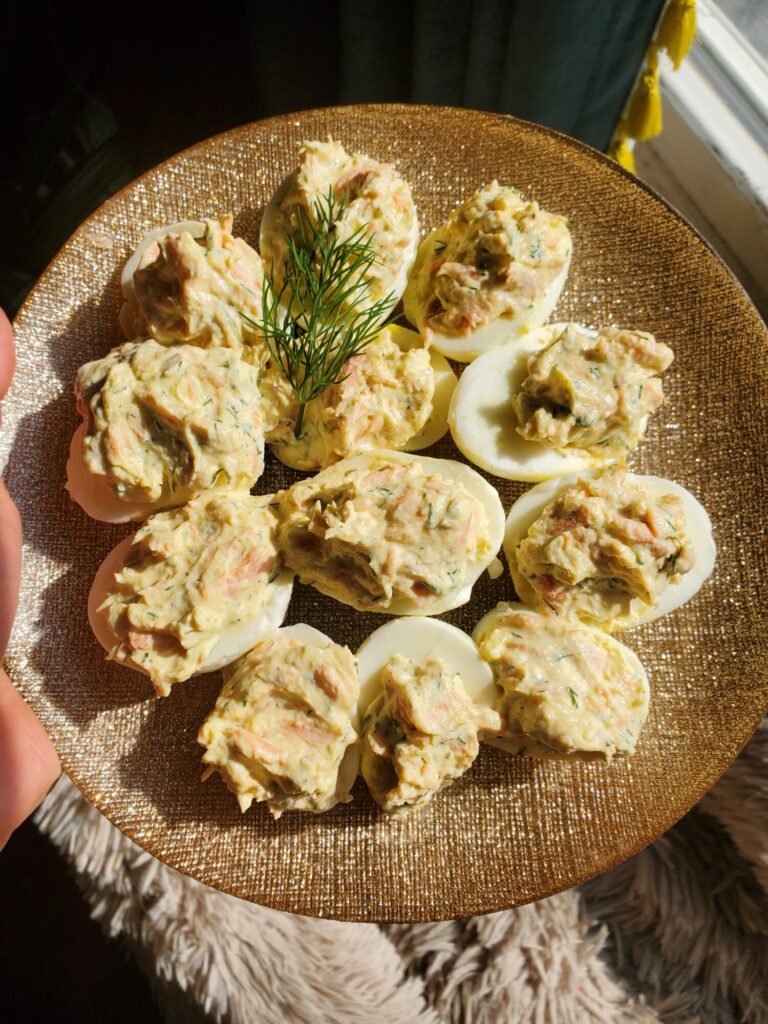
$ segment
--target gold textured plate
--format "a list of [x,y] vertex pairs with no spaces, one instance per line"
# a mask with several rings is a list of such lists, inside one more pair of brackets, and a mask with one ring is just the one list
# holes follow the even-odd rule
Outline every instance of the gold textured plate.
[[[284,910],[353,920],[414,921],[470,915],[524,903],[573,885],[627,858],[669,827],[716,781],[752,733],[768,700],[765,441],[768,436],[768,349],[762,321],[730,274],[686,223],[636,180],[590,149],[555,133],[511,118],[446,108],[372,106],[328,109],[278,117],[225,133],[170,159],[109,200],[78,230],[44,272],[17,318],[18,370],[6,406],[0,460],[24,520],[26,543],[20,609],[7,660],[11,676],[51,733],[67,773],[94,804],[134,841],[177,870],[244,898]],[[473,769],[423,813],[392,822],[379,815],[360,785],[354,802],[323,815],[287,814],[276,824],[262,806],[242,815],[218,778],[201,785],[197,728],[212,706],[220,684],[218,674],[191,680],[157,701],[143,676],[106,662],[87,625],[86,598],[95,569],[108,550],[130,530],[89,521],[63,490],[68,443],[78,421],[71,392],[76,368],[118,344],[119,269],[145,230],[161,224],[233,211],[237,233],[256,243],[262,206],[295,162],[300,141],[331,134],[351,149],[396,162],[413,189],[425,233],[479,185],[497,176],[570,219],[575,249],[570,279],[553,318],[642,328],[672,345],[677,359],[664,379],[668,396],[631,468],[676,479],[701,499],[713,518],[719,555],[715,576],[689,605],[662,620],[622,635],[647,666],[652,685],[651,713],[635,758],[611,764],[533,763],[485,747]],[[308,621],[354,649],[386,617],[360,614],[297,584],[288,621]],[[492,582],[484,575],[470,604],[445,617],[467,631],[496,601],[513,597],[509,573]],[[259,490],[272,491],[299,476],[270,459]],[[506,508],[525,486],[494,479]],[[451,441],[445,439],[427,454],[459,457]]]

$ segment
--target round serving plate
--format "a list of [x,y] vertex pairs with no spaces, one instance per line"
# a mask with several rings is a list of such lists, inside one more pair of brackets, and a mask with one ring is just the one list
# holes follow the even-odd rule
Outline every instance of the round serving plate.
[[[456,109],[396,105],[329,108],[276,117],[222,134],[173,157],[110,199],[78,229],[42,275],[15,321],[19,367],[5,406],[0,461],[24,521],[25,549],[20,608],[6,664],[12,678],[49,730],[68,775],[94,804],[131,839],[170,866],[221,890],[282,910],[351,920],[419,921],[477,914],[522,904],[574,885],[628,858],[664,831],[701,797],[739,753],[768,703],[765,439],[768,435],[768,347],[763,323],[738,284],[691,227],[640,182],[588,147],[548,130],[507,117]],[[302,140],[332,136],[353,150],[396,163],[411,185],[425,234],[480,185],[496,177],[569,218],[575,246],[570,278],[552,319],[641,328],[673,346],[676,359],[663,380],[668,399],[651,423],[648,441],[630,460],[633,471],[671,477],[695,493],[712,515],[719,552],[716,574],[688,605],[662,620],[621,635],[648,669],[652,687],[651,713],[635,756],[612,764],[535,762],[485,748],[470,772],[421,812],[394,822],[381,815],[359,782],[352,803],[320,815],[288,813],[275,823],[262,805],[242,815],[218,778],[202,784],[197,729],[213,705],[221,681],[218,674],[189,680],[158,701],[143,676],[106,661],[88,626],[85,598],[102,556],[131,529],[89,521],[63,489],[69,440],[78,422],[71,390],[77,367],[119,344],[120,268],[144,232],[154,226],[233,211],[236,232],[255,245],[263,205],[294,164]],[[306,621],[353,649],[387,617],[360,614],[297,584],[286,622]],[[507,568],[495,582],[484,574],[469,604],[444,617],[468,632],[485,612],[514,593]],[[268,494],[300,477],[270,458],[258,491]],[[507,508],[526,486],[489,477]],[[428,455],[461,458],[449,437],[428,450]]]

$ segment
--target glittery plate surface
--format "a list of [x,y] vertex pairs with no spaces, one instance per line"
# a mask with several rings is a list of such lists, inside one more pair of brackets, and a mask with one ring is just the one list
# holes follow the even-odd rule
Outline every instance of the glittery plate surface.
[[[764,325],[738,285],[697,234],[645,187],[596,153],[550,131],[500,116],[441,108],[386,106],[317,110],[252,124],[204,142],[154,169],[101,207],[74,235],[45,271],[17,318],[18,370],[5,407],[0,461],[25,525],[25,558],[19,614],[7,660],[8,672],[55,739],[65,770],[91,801],[134,841],[179,871],[249,900],[295,912],[353,920],[408,921],[449,918],[506,908],[562,890],[622,861],[664,831],[712,785],[745,744],[768,702],[765,442],[768,437],[768,350]],[[382,818],[359,782],[354,802],[323,815],[287,814],[276,824],[262,806],[242,815],[218,778],[201,785],[197,729],[214,702],[220,682],[216,674],[181,683],[165,700],[153,699],[146,678],[106,662],[87,625],[86,596],[102,556],[131,529],[91,522],[63,490],[68,443],[78,422],[71,390],[77,368],[122,341],[118,325],[120,268],[145,230],[161,224],[233,211],[236,231],[255,245],[263,203],[294,164],[300,141],[331,134],[351,149],[396,162],[413,189],[424,234],[481,184],[495,177],[570,218],[575,251],[570,277],[553,319],[648,329],[673,347],[677,358],[663,380],[668,400],[651,422],[648,441],[631,460],[632,469],[674,478],[692,491],[712,514],[719,554],[715,575],[690,604],[660,621],[621,635],[643,660],[652,682],[652,709],[635,758],[611,764],[533,763],[485,747],[473,769],[422,813],[398,822]],[[297,584],[287,622],[308,621],[354,649],[386,617],[360,614]],[[514,596],[509,573],[495,581],[483,576],[470,603],[445,617],[467,631],[498,601]],[[298,477],[271,459],[259,491],[272,491]],[[507,508],[525,485],[494,480]],[[460,458],[451,440],[443,440],[427,454]]]

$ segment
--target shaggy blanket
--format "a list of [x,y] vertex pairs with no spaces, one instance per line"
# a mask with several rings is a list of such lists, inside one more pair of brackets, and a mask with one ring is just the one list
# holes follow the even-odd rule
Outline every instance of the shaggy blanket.
[[73,866],[92,913],[110,936],[125,936],[152,982],[168,1021],[224,1021],[243,1024],[429,1024],[584,1024],[588,1022],[700,1024],[768,1021],[768,719],[740,757],[697,808],[651,846],[621,866],[577,888],[524,907],[470,919],[428,924],[384,926],[315,920],[269,910],[217,892],[166,867],[124,837],[63,778],[38,811],[35,820]]

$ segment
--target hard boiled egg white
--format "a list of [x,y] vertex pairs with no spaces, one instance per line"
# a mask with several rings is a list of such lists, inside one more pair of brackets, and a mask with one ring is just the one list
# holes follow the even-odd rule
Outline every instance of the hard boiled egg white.
[[[647,673],[639,659],[633,651],[599,628],[571,620],[562,622],[554,620],[557,624],[557,638],[567,637],[570,645],[576,648],[577,660],[568,662],[569,667],[577,665],[576,685],[586,687],[579,699],[571,692],[570,701],[566,700],[564,713],[562,696],[545,690],[540,698],[545,709],[540,722],[548,722],[549,736],[555,736],[561,744],[565,735],[580,738],[582,746],[574,746],[569,750],[557,749],[541,738],[537,739],[523,733],[513,736],[483,735],[484,742],[516,755],[522,750],[536,757],[565,757],[584,759],[604,758],[606,754],[603,743],[607,736],[614,741],[611,750],[630,753],[648,713],[650,689]],[[552,622],[552,617],[516,604],[501,603],[478,621],[471,638],[479,648],[489,633],[504,622],[510,612],[530,620],[532,628]],[[607,688],[604,676],[590,672],[589,649],[605,654],[613,665],[613,685]],[[619,723],[611,719],[608,710],[612,703],[614,712],[633,726],[628,745]],[[616,687],[617,666],[622,666],[618,677],[626,684]],[[635,688],[626,685],[629,680],[635,680]],[[497,693],[502,694],[502,688],[494,683]],[[600,741],[595,744],[596,733]]]
[[[258,615],[246,622],[241,622],[225,627],[204,663],[196,674],[201,674],[218,670],[231,663],[246,653],[262,638],[278,629],[286,615],[292,591],[293,574],[284,568],[270,586],[271,596],[269,603],[260,609]],[[89,594],[87,605],[89,621],[95,637],[108,653],[119,642],[109,626],[106,613],[98,610],[112,589],[115,575],[125,567],[126,557],[134,541],[134,534],[119,543],[106,557],[98,569]],[[142,672],[139,666],[132,664],[128,666]]]
[[[164,506],[139,502],[120,500],[108,483],[106,477],[89,472],[83,460],[82,453],[87,426],[84,421],[75,431],[71,442],[69,455],[66,465],[67,482],[65,486],[71,497],[91,518],[104,522],[121,523],[144,518]],[[173,504],[180,504],[185,500],[183,495],[174,500]]]
[[[284,179],[264,209],[260,230],[260,252],[265,253],[271,251],[270,239],[283,231],[284,216],[279,206],[287,194],[293,187],[299,172],[298,167]],[[405,290],[409,273],[415,261],[419,235],[418,217],[414,206],[413,222],[410,228],[406,245],[403,250],[401,262],[390,290],[392,296],[391,300],[382,312],[381,321],[385,319],[398,303]]]
[[[432,401],[432,410],[422,429],[407,442],[401,450],[409,452],[421,450],[430,446],[444,436],[448,429],[448,411],[452,395],[457,385],[457,377],[445,358],[435,351],[430,349],[429,356],[434,382],[434,391]],[[423,347],[424,342],[420,335],[406,328],[390,325],[381,333],[397,345],[404,352]],[[303,456],[303,451],[299,446],[295,449],[290,446],[276,444],[270,448],[280,462],[290,467],[306,471],[306,464],[296,463],[292,457],[295,452]]]
[[[682,500],[686,523],[686,531],[694,547],[695,563],[692,569],[681,578],[680,582],[668,585],[661,595],[657,607],[648,607],[628,621],[618,620],[604,625],[611,631],[627,628],[649,622],[676,609],[691,599],[708,579],[714,568],[716,553],[711,522],[705,509],[689,491],[679,484],[661,477],[627,473],[626,481],[644,487],[651,495],[675,494]],[[512,506],[506,520],[504,543],[504,549],[518,596],[525,603],[533,604],[537,601],[533,590],[517,570],[515,547],[527,534],[529,529],[555,497],[578,480],[594,475],[595,469],[545,481],[525,492]]]
[[139,266],[144,253],[160,238],[167,235],[180,235],[187,232],[197,239],[205,234],[205,223],[198,221],[185,221],[152,229],[146,233],[133,253],[124,266],[120,281],[124,304],[120,312],[120,325],[129,341],[137,336],[137,325],[142,318],[138,306],[134,284],[134,275]]
[[[334,471],[361,468],[374,469],[380,460],[405,463],[418,462],[426,475],[439,475],[461,484],[482,504],[487,516],[490,547],[488,555],[470,567],[469,582],[446,595],[443,600],[432,605],[430,614],[438,615],[467,603],[470,599],[473,585],[494,559],[503,539],[504,531],[504,519],[503,508],[497,491],[478,474],[466,464],[455,461],[392,451],[380,452],[365,452],[342,461],[329,468]],[[393,603],[386,614],[403,615],[422,615],[423,610],[402,599]]]
[[[457,377],[447,360],[435,350],[430,349],[430,363],[434,378],[434,391],[430,416],[421,431],[404,446],[403,450],[408,452],[419,451],[432,445],[445,435],[448,429],[448,411],[453,393],[457,385]],[[406,328],[392,325],[386,329],[387,334],[404,352],[423,347],[424,341],[419,334]]]
[[[445,435],[448,429],[448,414],[451,398],[457,385],[457,377],[445,358],[434,349],[430,349],[430,362],[434,378],[434,391],[430,416],[421,431],[404,446],[404,450],[410,452],[422,450],[432,445]],[[413,331],[397,326],[389,326],[388,333],[404,352],[423,346],[424,342],[420,335]]]
[[[397,653],[422,664],[432,657],[440,658],[451,669],[461,675],[468,695],[476,704],[491,707],[499,692],[490,667],[482,658],[470,637],[459,629],[441,620],[420,616],[392,620],[372,633],[363,643],[357,653],[359,675],[361,684],[356,727],[361,730],[363,719],[370,704],[379,695],[381,673],[390,658]],[[357,760],[359,764],[359,752],[356,747]]]
[[358,708],[361,719],[380,691],[380,675],[388,660],[396,653],[422,664],[432,657],[439,658],[462,677],[467,693],[474,702],[484,706],[492,706],[498,692],[490,667],[481,657],[472,639],[461,630],[441,620],[422,616],[393,619],[373,632],[361,645],[357,654],[361,687]]
[[[323,648],[334,645],[335,641],[319,630],[306,623],[297,623],[290,626],[275,630],[278,634],[290,637],[302,644],[319,648]],[[354,784],[359,768],[360,759],[358,746],[355,742],[346,749],[339,768],[339,793],[348,794]],[[353,726],[358,730],[360,717],[358,713],[353,716]]]
[[[486,353],[503,345],[523,340],[528,334],[544,325],[554,310],[568,277],[571,258],[570,253],[562,269],[531,307],[518,314],[497,318],[465,335],[448,335],[430,331],[430,345],[447,358],[461,362],[471,362]],[[428,260],[433,258],[435,245],[439,243],[442,229],[437,229],[424,239],[418,249],[412,275],[418,274],[420,267]],[[423,333],[426,312],[420,308],[405,294],[404,308],[407,319]]]
[[507,479],[536,482],[597,466],[607,465],[612,461],[556,449],[526,439],[516,430],[517,422],[512,403],[528,374],[528,360],[554,341],[566,325],[553,323],[481,356],[465,369],[451,399],[448,421],[452,436],[457,446],[468,459],[493,475]]

